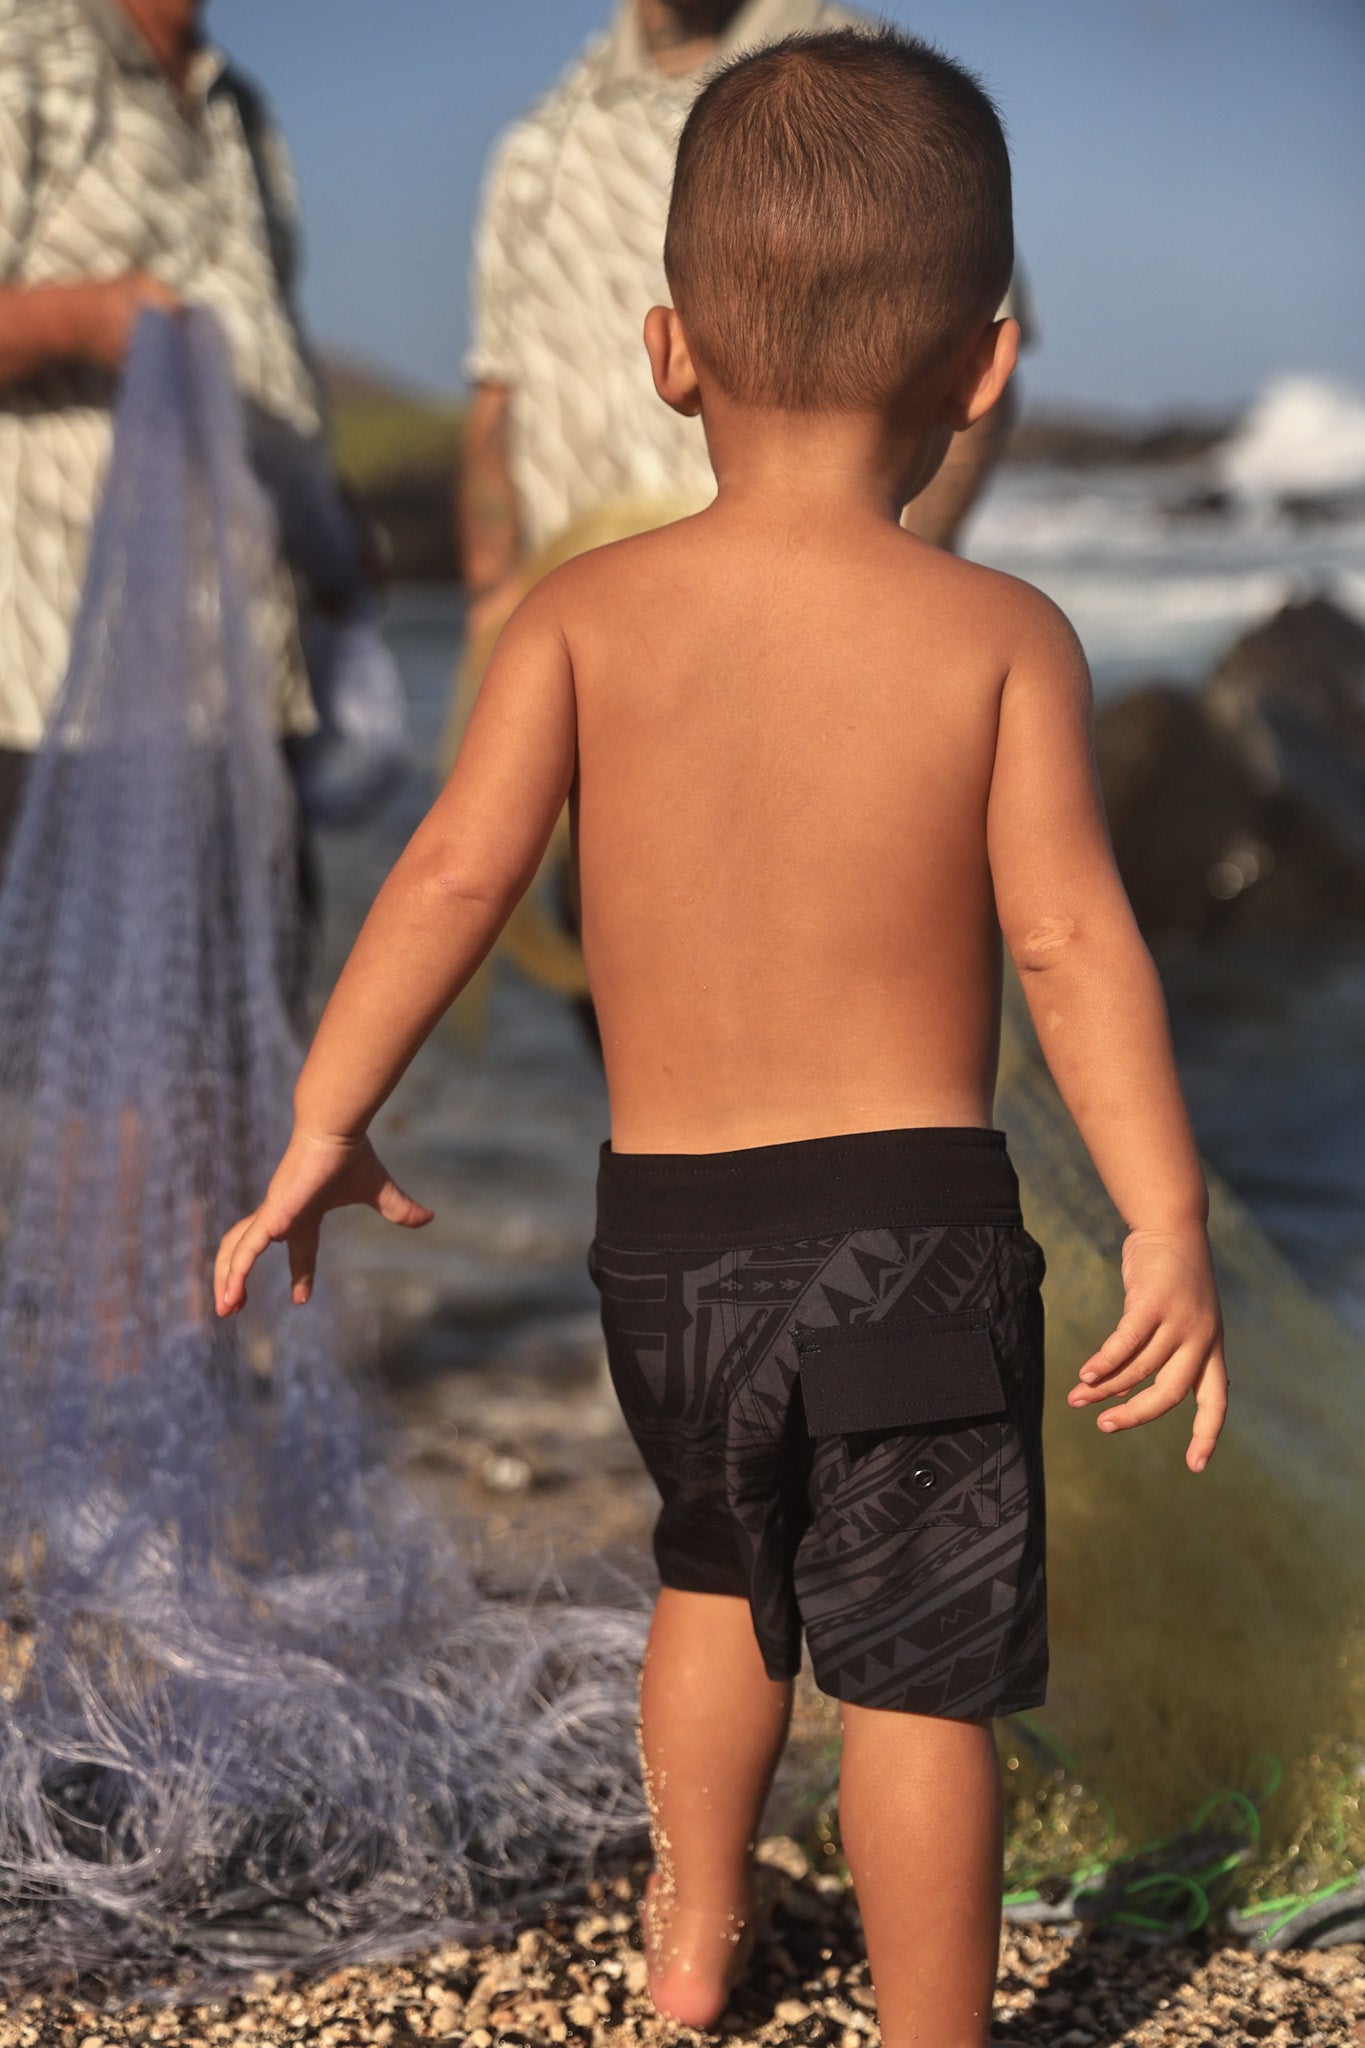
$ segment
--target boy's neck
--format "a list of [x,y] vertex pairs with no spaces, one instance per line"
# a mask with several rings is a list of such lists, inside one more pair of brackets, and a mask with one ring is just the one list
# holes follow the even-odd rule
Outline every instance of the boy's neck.
[[705,420],[709,450],[718,485],[718,501],[731,509],[761,508],[765,516],[798,526],[816,518],[857,516],[896,521],[905,502],[921,486],[920,479],[938,453],[933,425],[922,421],[896,426],[880,414],[761,411],[740,407],[723,399],[708,402]]

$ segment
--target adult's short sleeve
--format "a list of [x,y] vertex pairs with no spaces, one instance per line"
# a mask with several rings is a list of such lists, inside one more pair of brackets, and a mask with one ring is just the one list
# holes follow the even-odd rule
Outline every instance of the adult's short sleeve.
[[473,245],[470,286],[470,343],[463,365],[468,382],[514,384],[518,381],[518,306],[520,279],[519,256],[537,230],[533,188],[537,184],[535,139],[521,121],[506,131],[493,148],[483,181]]

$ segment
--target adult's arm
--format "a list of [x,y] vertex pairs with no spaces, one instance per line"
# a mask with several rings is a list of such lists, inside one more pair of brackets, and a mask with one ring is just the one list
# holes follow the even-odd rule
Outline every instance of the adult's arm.
[[[0,36],[0,386],[25,380],[56,364],[84,360],[113,370],[121,366],[136,318],[144,305],[173,306],[176,298],[157,280],[141,270],[99,280],[76,277],[32,285],[24,279],[25,253],[35,233],[35,209],[40,182],[34,137],[43,93],[23,59],[28,39],[21,34],[18,52]],[[0,28],[19,26],[7,20]]]
[[542,233],[545,167],[537,138],[525,123],[515,122],[498,137],[486,165],[471,253],[470,340],[463,367],[472,393],[466,418],[456,509],[470,609],[469,626],[474,635],[504,615],[514,600],[516,576],[526,545],[521,508],[510,465],[509,430],[513,397],[521,381],[525,344],[522,265],[525,251]]
[[132,271],[104,280],[75,280],[34,286],[0,285],[0,385],[22,381],[58,363],[84,360],[112,370],[121,367],[138,314],[147,306],[171,311],[180,304],[174,292],[147,272]]
[[954,548],[964,522],[1003,455],[1017,415],[1017,401],[1011,384],[993,408],[953,440],[943,463],[927,487],[903,509],[901,525],[931,544],[950,550]]
[[476,385],[466,415],[461,466],[457,483],[457,519],[462,542],[464,573],[472,610],[494,597],[513,578],[521,558],[522,544],[518,503],[508,455],[507,430],[512,390],[506,384],[488,381]]

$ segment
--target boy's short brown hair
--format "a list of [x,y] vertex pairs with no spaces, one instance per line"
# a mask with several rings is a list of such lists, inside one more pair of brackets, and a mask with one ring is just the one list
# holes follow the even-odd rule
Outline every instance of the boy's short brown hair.
[[965,69],[918,39],[885,28],[796,35],[737,59],[707,83],[694,105],[679,142],[664,260],[674,300],[696,357],[730,396],[743,403],[801,410],[857,410],[884,407],[934,369],[977,320],[989,319],[1007,289],[1013,263],[1010,165],[1000,120],[988,95]]

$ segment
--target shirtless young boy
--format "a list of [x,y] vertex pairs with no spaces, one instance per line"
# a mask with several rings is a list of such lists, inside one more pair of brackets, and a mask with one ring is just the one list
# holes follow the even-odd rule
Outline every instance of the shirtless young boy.
[[1175,1075],[1161,993],[1112,861],[1091,758],[1089,679],[1068,623],[1031,587],[937,552],[900,530],[896,512],[931,476],[951,437],[995,404],[1014,365],[1017,328],[993,317],[1012,269],[1009,163],[994,109],[966,73],[916,42],[850,32],[792,39],[736,62],[701,93],[681,141],[666,253],[675,309],[654,308],[644,336],[661,399],[703,420],[720,491],[700,516],[573,560],[530,594],[504,632],[451,778],[380,893],[327,1009],[296,1091],[296,1131],[259,1210],[224,1238],[216,1278],[220,1312],[240,1309],[250,1267],[269,1243],[287,1239],[296,1301],[309,1298],[323,1213],[357,1201],[408,1227],[430,1215],[394,1186],[365,1136],[371,1120],[526,888],[565,800],[575,815],[586,961],[601,1028],[612,1112],[593,1255],[617,1392],[664,1502],[655,1543],[663,1582],[643,1675],[641,1728],[658,1857],[646,1913],[651,1990],[660,2011],[703,2025],[720,2014],[747,1945],[753,1840],[787,1723],[804,1634],[818,1683],[843,1703],[840,1832],[860,1901],[886,2048],[975,2048],[986,2039],[998,1945],[1001,1863],[992,1716],[1041,1702],[1046,1668],[1041,1458],[1041,1253],[1022,1229],[1014,1173],[992,1119],[1004,933],[1051,1069],[1125,1224],[1125,1315],[1067,1396],[1117,1433],[1196,1399],[1188,1468],[1203,1470],[1224,1420],[1225,1379],[1202,1174]]

